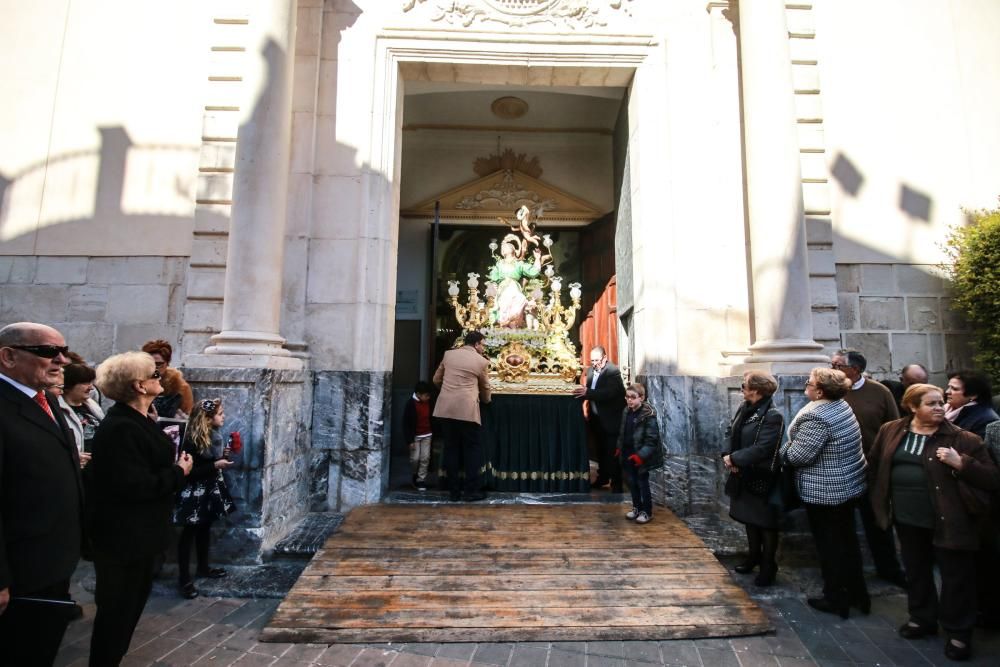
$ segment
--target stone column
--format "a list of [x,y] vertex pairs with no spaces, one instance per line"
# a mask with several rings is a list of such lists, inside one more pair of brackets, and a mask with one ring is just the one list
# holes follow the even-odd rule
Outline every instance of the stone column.
[[302,368],[301,361],[290,356],[279,333],[290,147],[296,0],[256,0],[250,12],[249,22],[253,35],[246,54],[247,60],[243,83],[245,94],[240,107],[244,116],[238,129],[233,191],[233,204],[228,243],[222,329],[202,355],[187,361],[186,366]]
[[751,274],[751,308],[754,327],[753,341],[746,362],[770,364],[775,372],[798,372],[829,360],[813,337],[804,213],[792,75],[784,0],[753,0],[739,3],[739,47],[741,67]]

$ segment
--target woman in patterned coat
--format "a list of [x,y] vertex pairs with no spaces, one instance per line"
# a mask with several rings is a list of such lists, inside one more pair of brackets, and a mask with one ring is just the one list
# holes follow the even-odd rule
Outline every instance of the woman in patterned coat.
[[789,428],[789,438],[779,451],[783,460],[795,468],[796,486],[805,507],[818,552],[824,584],[822,597],[807,599],[808,604],[819,611],[838,614],[846,620],[849,616],[849,606],[856,606],[864,613],[870,612],[870,600],[863,575],[861,554],[854,525],[854,504],[866,491],[866,461],[863,453],[861,431],[853,412],[843,399],[852,384],[841,371],[828,368],[815,368],[811,374],[804,393],[811,400],[794,418]]

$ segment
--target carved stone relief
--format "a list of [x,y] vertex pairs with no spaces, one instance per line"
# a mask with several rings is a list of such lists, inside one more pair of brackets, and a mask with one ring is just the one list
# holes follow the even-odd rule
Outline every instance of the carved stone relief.
[[431,20],[467,28],[476,25],[488,26],[498,24],[512,28],[523,28],[531,26],[542,25],[559,30],[584,30],[608,25],[605,18],[616,12],[629,16],[629,0],[468,0],[404,0],[402,4],[403,13],[408,12],[418,6],[425,5],[432,9]]

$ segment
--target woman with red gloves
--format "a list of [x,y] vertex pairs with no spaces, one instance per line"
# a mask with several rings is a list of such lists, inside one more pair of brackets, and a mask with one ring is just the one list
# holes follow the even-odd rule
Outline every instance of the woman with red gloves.
[[620,457],[622,470],[631,492],[633,507],[625,516],[639,524],[645,524],[652,520],[652,503],[649,480],[649,471],[663,466],[664,459],[656,411],[646,400],[646,390],[642,384],[634,383],[627,388],[625,395],[626,403],[619,435],[616,454]]

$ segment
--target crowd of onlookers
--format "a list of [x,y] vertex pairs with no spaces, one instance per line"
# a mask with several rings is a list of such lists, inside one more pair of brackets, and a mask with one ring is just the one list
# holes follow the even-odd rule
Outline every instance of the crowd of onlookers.
[[[734,569],[745,574],[757,569],[756,585],[773,584],[777,571],[778,536],[785,512],[803,505],[815,541],[823,582],[822,594],[807,600],[814,609],[848,618],[853,608],[867,615],[871,607],[855,525],[855,513],[859,513],[878,577],[907,591],[909,617],[897,630],[902,637],[912,640],[945,631],[944,654],[951,660],[969,659],[974,626],[1000,628],[1000,579],[992,567],[1000,551],[1000,417],[993,408],[990,380],[975,370],[950,373],[944,389],[928,383],[927,369],[915,363],[904,368],[899,382],[879,383],[865,375],[867,360],[858,350],[841,350],[832,357],[831,367],[813,368],[803,390],[809,401],[786,426],[772,399],[779,385],[773,376],[759,371],[747,372],[742,387],[744,401],[731,422],[723,463],[730,473],[726,485],[731,517],[745,525],[750,555]],[[940,575],[940,591],[934,580],[935,565]]]
[[164,340],[148,341],[141,350],[112,355],[95,368],[69,349],[60,331],[42,324],[22,322],[0,328],[0,663],[15,665],[52,665],[67,623],[82,612],[69,596],[69,580],[81,556],[93,561],[96,575],[95,601],[97,608],[91,640],[90,665],[117,665],[123,659],[150,592],[154,574],[173,538],[173,526],[181,527],[177,556],[180,594],[190,599],[199,595],[190,569],[190,551],[195,548],[197,567],[195,577],[224,578],[226,571],[209,565],[209,538],[212,522],[235,510],[222,473],[231,463],[232,450],[221,434],[225,416],[221,399],[209,398],[196,402],[180,371],[170,366],[172,346]]

